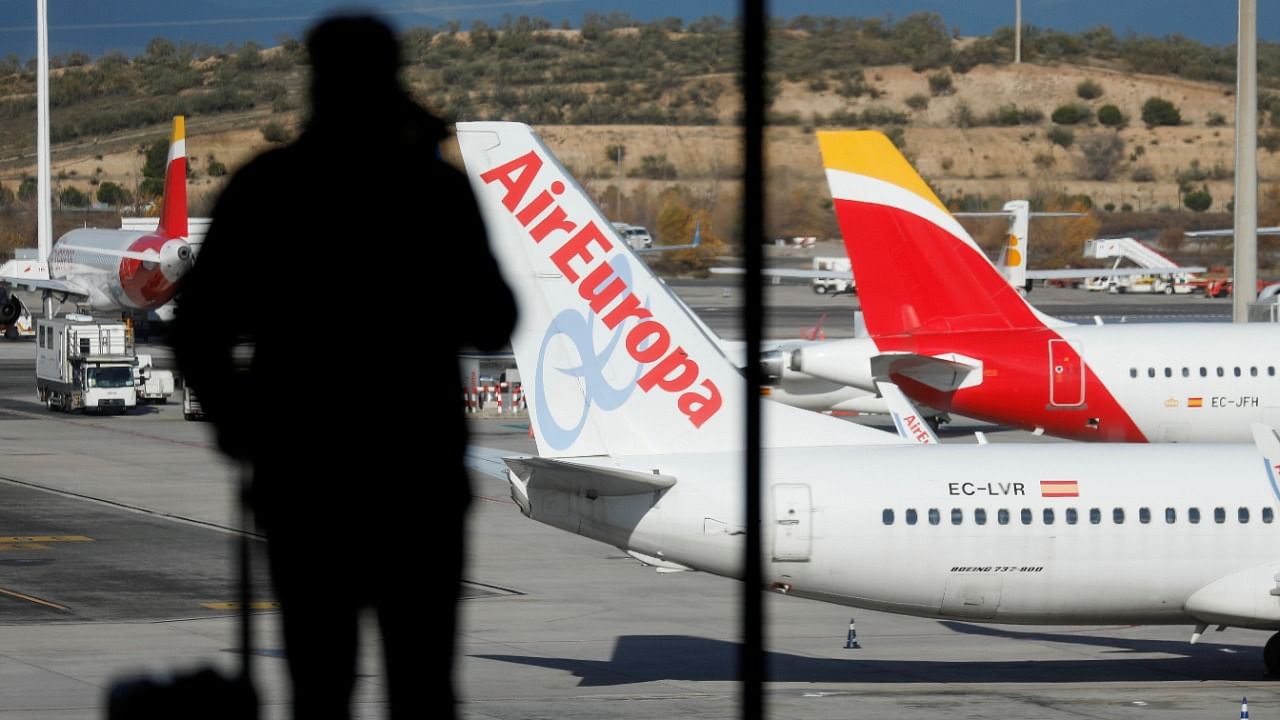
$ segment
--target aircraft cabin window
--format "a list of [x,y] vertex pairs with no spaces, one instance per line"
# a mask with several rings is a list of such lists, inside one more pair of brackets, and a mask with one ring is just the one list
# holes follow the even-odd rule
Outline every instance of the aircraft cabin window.
[[1065,519],[1066,523],[1072,525],[1077,524],[1078,518],[1078,511],[1074,508],[1068,508],[1065,512]]
[[1171,378],[1173,374],[1172,370],[1173,369],[1169,367],[1165,367],[1164,370],[1164,374],[1166,378]]
[[1054,518],[1055,514],[1053,509],[1049,508],[1045,508],[1043,511],[1043,521],[1045,525],[1052,525],[1054,522]]
[[1166,509],[1165,514],[1165,519],[1167,524],[1172,524],[1176,522],[1176,509],[1171,507]]
[[1261,514],[1262,518],[1262,522],[1268,524],[1272,523],[1274,518],[1274,513],[1272,508],[1268,507],[1263,509]]
[[1154,367],[1149,367],[1148,370],[1148,374],[1147,372],[1149,378],[1153,378],[1156,377],[1156,372]]
[[1130,376],[1131,378],[1135,378],[1139,375],[1138,374],[1137,368],[1131,368],[1130,371]]
[[1113,522],[1116,524],[1123,524],[1125,520],[1125,513],[1123,508],[1113,508]]
[[1190,377],[1190,368],[1186,367],[1181,367],[1181,373],[1182,377],[1187,378],[1185,377]]
[[1151,520],[1151,513],[1149,508],[1145,507],[1141,507],[1139,510],[1139,522],[1142,524],[1149,524]]
[[1237,366],[1233,368],[1233,373],[1235,377],[1241,377],[1241,368]]
[[1275,371],[1275,367],[1273,366],[1268,366],[1267,369],[1267,373],[1269,377],[1274,377],[1276,373]]
[[1091,508],[1089,512],[1089,519],[1090,523],[1096,525],[1101,522],[1101,514],[1099,508]]
[[1249,509],[1246,507],[1238,507],[1238,523],[1245,524],[1249,522],[1250,516]]
[[1030,509],[1024,508],[1020,512],[1020,518],[1023,525],[1030,525],[1032,521],[1032,512]]
[[1225,509],[1221,507],[1214,508],[1214,522],[1220,524],[1225,522]]
[[1224,368],[1220,366],[1216,368],[1216,373],[1218,377],[1224,377],[1225,375]]
[[882,521],[884,525],[894,525],[894,511],[891,509],[884,509],[882,513]]
[[937,508],[931,508],[928,512],[928,521],[930,525],[938,525],[940,522],[940,514]]
[[1255,366],[1251,366],[1250,369],[1250,376],[1253,377],[1257,377],[1258,375],[1258,368]]
[[956,508],[951,509],[951,524],[956,525],[960,525],[963,520],[963,513],[962,509]]
[[914,508],[910,509],[907,509],[905,513],[905,520],[908,525],[913,525],[917,524],[918,517],[917,512]]
[[1188,509],[1188,522],[1192,524],[1198,524],[1200,521],[1200,513],[1199,509],[1194,507]]
[[1000,525],[1006,525],[1009,523],[1010,519],[1009,511],[1006,509],[1000,509],[997,513],[997,520]]
[[987,513],[985,509],[980,508],[974,510],[974,520],[977,525],[985,525],[987,521]]
[[1207,368],[1203,366],[1202,365],[1199,369],[1199,373],[1201,377],[1207,377]]

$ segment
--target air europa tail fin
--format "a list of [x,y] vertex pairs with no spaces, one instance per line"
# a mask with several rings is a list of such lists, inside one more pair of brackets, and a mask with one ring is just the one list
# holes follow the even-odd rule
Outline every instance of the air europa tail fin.
[[1061,324],[1035,311],[1000,273],[891,142],[879,131],[818,132],[818,138],[837,216],[853,268],[868,331],[874,336],[1031,327]]
[[168,238],[188,237],[188,203],[186,181],[185,120],[183,116],[176,116],[174,120],[171,141],[168,152],[164,185],[164,192],[158,229],[161,235]]
[[[662,283],[649,270],[530,128],[519,123],[458,123],[457,134],[464,162],[489,232],[493,249],[522,312],[512,343],[521,373],[539,452],[543,457],[614,456],[730,451],[742,448],[744,379]],[[888,434],[793,408],[779,406],[766,409],[765,439],[768,446],[814,446],[898,441]]]

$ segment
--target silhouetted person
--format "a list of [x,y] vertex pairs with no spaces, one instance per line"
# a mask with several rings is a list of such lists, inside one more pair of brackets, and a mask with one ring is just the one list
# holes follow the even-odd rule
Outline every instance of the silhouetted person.
[[[464,176],[438,159],[438,144],[447,134],[444,124],[408,99],[398,79],[399,52],[390,28],[372,18],[347,16],[324,20],[306,38],[313,72],[311,116],[296,143],[260,155],[236,174],[216,203],[212,226],[180,298],[173,343],[179,365],[214,423],[221,450],[253,465],[252,507],[267,538],[275,591],[281,606],[297,718],[346,718],[354,680],[359,610],[374,608],[382,631],[392,713],[396,718],[453,716],[452,665],[457,595],[463,559],[463,516],[471,495],[462,462],[467,432],[456,390],[462,385],[456,355],[459,348],[501,349],[515,322],[515,305],[490,253],[474,197]],[[237,364],[234,348],[252,346],[252,362]]]

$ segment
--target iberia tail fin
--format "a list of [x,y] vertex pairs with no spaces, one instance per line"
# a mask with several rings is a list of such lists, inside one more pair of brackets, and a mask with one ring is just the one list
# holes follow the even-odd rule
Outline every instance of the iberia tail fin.
[[839,224],[853,268],[868,331],[874,336],[1035,327],[1062,324],[1036,312],[1006,280],[888,138],[876,131],[820,132],[818,138]]
[[167,238],[184,238],[188,236],[188,202],[186,181],[185,116],[174,116],[172,135],[167,158],[161,214],[157,229],[159,234]]
[[[521,316],[512,339],[540,455],[545,457],[622,456],[733,451],[742,449],[745,388],[743,377],[658,278],[653,275],[530,127],[515,122],[458,123],[457,135],[464,162],[504,276],[516,297]],[[797,409],[766,404],[764,432],[766,446],[815,446],[898,442],[896,436]]]

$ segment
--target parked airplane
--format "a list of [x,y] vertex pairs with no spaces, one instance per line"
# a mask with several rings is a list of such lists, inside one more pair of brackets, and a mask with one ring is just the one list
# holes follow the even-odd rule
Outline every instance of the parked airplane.
[[[942,445],[926,449],[901,447],[897,438],[830,417],[764,403],[765,583],[776,592],[851,606],[930,617],[1031,624],[1188,624],[1194,641],[1209,624],[1280,631],[1280,561],[1277,557],[1280,439],[1269,427],[1257,429],[1257,445],[1199,446]],[[604,230],[607,220],[528,126],[512,123],[458,123],[458,142],[496,254],[523,312],[512,342],[527,389],[539,457],[505,457],[504,476],[523,515],[618,548],[662,571],[700,570],[735,579],[743,576],[742,419],[745,396],[741,376],[631,251]],[[1280,674],[1280,633],[1274,634],[1262,654],[1269,671]],[[887,215],[874,219],[917,226],[922,219]],[[491,466],[492,454],[477,450],[473,467]]]
[[71,230],[55,242],[47,264],[32,260],[10,260],[0,267],[0,283],[34,292],[39,291],[65,302],[71,300],[95,310],[154,310],[172,299],[183,276],[192,266],[194,255],[185,238],[188,233],[184,117],[174,117],[172,138],[168,156],[160,221],[155,232],[90,228]]
[[1267,324],[1073,325],[1039,313],[1005,280],[895,147],[881,133],[869,132],[819,132],[819,140],[841,228],[857,278],[868,337],[834,341],[792,352],[787,365],[794,371],[871,390],[876,379],[893,379],[917,404],[1000,424],[1074,439],[1137,442],[1246,441],[1251,423],[1280,423],[1280,328]]

